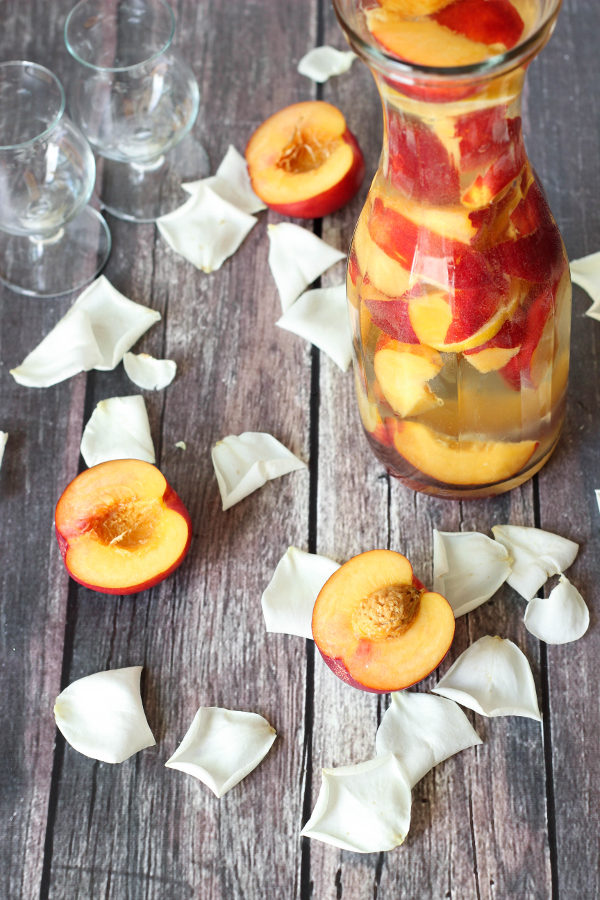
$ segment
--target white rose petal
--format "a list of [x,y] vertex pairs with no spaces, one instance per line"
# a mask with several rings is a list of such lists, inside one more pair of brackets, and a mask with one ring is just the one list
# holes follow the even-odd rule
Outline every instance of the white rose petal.
[[212,449],[211,456],[222,500],[224,511],[262,486],[269,480],[302,468],[306,468],[306,464],[297,457],[271,435],[263,432],[245,432],[239,435],[230,435],[217,442]]
[[570,262],[571,280],[585,290],[594,301],[591,307],[586,311],[586,315],[596,319],[600,320],[600,251]]
[[433,689],[435,693],[453,700],[485,716],[491,717],[514,715],[541,720],[532,672],[526,657],[514,643],[498,636],[484,636],[465,650]]
[[325,271],[338,261],[344,259],[345,254],[335,249],[306,228],[290,223],[283,223],[268,226],[268,234],[270,243],[268,260],[270,268],[278,289],[284,313],[306,288]]
[[583,598],[577,589],[562,575],[558,583],[552,590],[547,598],[537,597],[530,600],[525,611],[524,622],[527,629],[534,635],[548,644],[562,644],[577,640],[584,635],[589,626],[589,611]]
[[329,355],[342,371],[346,371],[352,359],[352,340],[348,318],[345,285],[311,290],[304,293],[293,303],[276,323],[279,327],[294,333],[307,340]]
[[217,195],[205,182],[198,182],[189,200],[180,207],[157,220],[157,227],[171,248],[205,273],[210,273],[220,268],[224,261],[236,251],[257,220]]
[[0,430],[0,467],[2,463],[4,452],[7,442],[9,434]]
[[306,552],[291,545],[280,560],[269,584],[262,595],[261,603],[267,631],[295,635],[312,639],[312,612],[318,593],[331,575],[339,568],[339,564],[326,557]]
[[224,200],[246,213],[252,214],[266,208],[264,202],[257,196],[252,188],[245,158],[230,144],[227,152],[217,170],[215,175],[196,181],[182,184],[182,188],[194,196],[200,185],[206,185]]
[[299,73],[319,83],[324,83],[332,76],[340,75],[349,70],[357,55],[352,51],[341,51],[327,45],[323,45],[312,49],[302,57],[297,68]]
[[81,443],[81,453],[88,468],[106,460],[134,458],[152,463],[156,461],[145,402],[141,395],[130,396],[109,398],[98,403],[84,430]]
[[313,813],[301,832],[303,836],[316,839],[342,849],[364,853],[390,850],[403,843],[410,827],[411,803],[411,792],[409,783],[399,760],[391,753],[359,764],[322,770],[322,784]]
[[482,742],[463,712],[455,702],[444,697],[408,691],[397,691],[391,694],[391,704],[385,713],[376,734],[376,751],[378,755],[392,753],[401,761],[411,788],[433,767],[458,752]]
[[206,784],[217,797],[221,797],[251,772],[265,756],[276,738],[276,733],[266,719],[255,713],[225,709],[217,707],[201,707],[196,714],[192,723],[182,742],[165,765],[191,775]]
[[185,441],[178,441],[175,443],[175,447],[184,451],[187,449],[187,445]]
[[491,528],[495,539],[505,546],[511,557],[512,572],[507,579],[508,584],[526,600],[531,600],[550,575],[560,574],[572,564],[578,552],[578,544],[560,536],[537,528],[521,526],[501,525]]
[[132,382],[142,389],[153,390],[161,390],[172,382],[176,374],[177,364],[171,359],[157,359],[145,353],[135,354],[129,352],[124,355],[123,362],[125,371]]
[[159,312],[132,301],[116,290],[103,275],[82,292],[66,314],[16,369],[10,371],[19,384],[32,387],[48,387],[81,372],[92,369],[111,370],[121,361],[124,355],[150,326],[161,319]]
[[156,744],[144,713],[140,692],[141,665],[95,673],[72,682],[56,699],[54,711],[57,726],[69,744],[79,752],[89,757],[110,763],[120,763],[140,750]]
[[505,547],[485,535],[475,532],[446,533],[433,530],[433,562],[434,590],[442,594],[452,606],[456,618],[483,604],[494,594],[507,578],[511,571],[510,558]]
[[599,509],[600,511],[600,490],[595,490],[595,495],[597,503]]

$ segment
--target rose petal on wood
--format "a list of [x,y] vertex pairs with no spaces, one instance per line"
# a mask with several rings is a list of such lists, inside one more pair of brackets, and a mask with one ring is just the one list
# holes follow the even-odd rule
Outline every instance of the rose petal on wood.
[[206,273],[210,273],[220,268],[225,260],[237,250],[257,220],[221,197],[203,181],[197,184],[192,195],[181,207],[158,219],[156,223],[160,233],[174,251]]
[[298,72],[318,83],[325,83],[330,77],[342,74],[349,70],[353,62],[356,58],[356,54],[352,51],[341,51],[328,45],[323,45],[312,49],[302,57],[297,66]]
[[81,453],[87,466],[92,466],[108,460],[133,458],[155,463],[156,459],[145,402],[141,394],[123,397],[113,397],[99,402],[92,414],[84,430],[81,443]]
[[586,310],[586,315],[596,319],[600,320],[600,251],[587,256],[571,261],[570,266],[571,278],[573,282],[585,290],[593,300],[593,305]]
[[145,353],[135,354],[128,352],[123,357],[124,370],[132,382],[142,389],[153,390],[162,390],[173,381],[178,365],[171,359],[157,359]]
[[54,714],[57,726],[69,744],[79,752],[89,757],[110,763],[120,763],[140,750],[156,744],[145,715],[140,694],[141,665],[90,674],[73,682],[57,697],[54,708]]
[[531,633],[548,644],[563,644],[577,640],[585,634],[589,626],[589,610],[581,594],[565,576],[561,576],[557,585],[553,588],[548,597],[536,597],[529,601],[524,616],[525,626]]
[[386,711],[376,734],[376,751],[378,755],[393,753],[400,761],[412,788],[433,767],[458,752],[482,742],[464,713],[454,701],[441,696],[404,690],[392,693],[390,706]]
[[433,689],[434,693],[441,695],[488,717],[514,715],[541,720],[538,704],[534,681],[529,662],[521,650],[510,640],[488,635],[481,638],[465,650]]
[[303,551],[291,545],[278,563],[272,578],[262,595],[261,603],[267,631],[295,635],[312,640],[312,612],[318,593],[331,574],[339,568],[339,564],[326,557]]
[[245,158],[241,155],[233,145],[229,145],[228,149],[215,174],[207,178],[182,184],[182,188],[191,195],[195,194],[201,185],[206,185],[217,195],[243,212],[250,214],[255,213],[266,208],[262,200],[257,196],[252,188]]
[[267,230],[270,243],[268,262],[279,293],[282,307],[284,313],[308,286],[325,271],[337,262],[345,258],[345,254],[328,244],[306,228],[290,223],[284,222],[276,225],[270,224]]
[[0,431],[0,466],[1,468],[4,453],[7,442],[9,435],[7,432]]
[[410,826],[411,804],[410,785],[400,762],[393,754],[389,753],[355,765],[322,770],[322,784],[312,815],[301,832],[302,836],[313,838],[343,849],[361,853],[379,852],[393,849],[404,842]]
[[251,772],[264,758],[276,738],[276,732],[265,718],[255,713],[214,707],[201,707],[197,712],[188,731],[175,752],[166,763],[166,767],[180,770],[202,781],[220,798]]
[[489,599],[506,580],[511,571],[509,554],[505,547],[483,534],[476,532],[466,532],[454,533],[440,532],[434,529],[433,536],[433,558],[434,590],[442,594],[452,606],[456,618],[476,608]]
[[45,387],[50,386],[81,372],[95,368],[101,370],[112,370],[121,361],[124,355],[151,325],[160,320],[161,316],[159,312],[134,302],[116,290],[104,276],[100,276],[82,292],[66,314],[16,369],[10,370],[17,383],[32,387]]
[[348,317],[345,285],[316,289],[305,292],[289,307],[276,323],[279,327],[294,333],[307,340],[327,354],[343,372],[347,370],[352,358],[352,339]]
[[507,579],[508,584],[526,600],[531,600],[550,575],[560,574],[572,564],[578,552],[578,544],[568,539],[544,530],[525,526],[499,525],[492,528],[495,540],[500,542],[510,553],[512,570]]
[[222,500],[223,510],[228,509],[270,480],[299,469],[307,465],[270,434],[262,432],[245,432],[239,435],[230,435],[217,442],[212,449],[211,456]]

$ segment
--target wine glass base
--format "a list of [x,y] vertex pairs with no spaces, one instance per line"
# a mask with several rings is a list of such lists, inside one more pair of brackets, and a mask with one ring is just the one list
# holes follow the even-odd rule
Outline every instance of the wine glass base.
[[102,177],[101,200],[103,208],[118,218],[139,223],[152,222],[182,205],[190,197],[181,188],[182,182],[192,181],[205,177],[209,172],[209,162],[205,149],[189,135],[157,162],[147,165],[136,165],[104,158],[102,162]]
[[79,214],[67,223],[55,234],[45,239],[10,234],[0,231],[0,281],[18,293],[42,297],[52,297],[72,292],[91,282],[103,268],[109,256],[111,247],[111,235],[104,218],[90,206],[86,206]]

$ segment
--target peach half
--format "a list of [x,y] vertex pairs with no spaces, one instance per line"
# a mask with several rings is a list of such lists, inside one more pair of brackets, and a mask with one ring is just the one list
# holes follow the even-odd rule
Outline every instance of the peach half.
[[284,215],[302,218],[318,218],[335,211],[347,203],[358,191],[365,173],[364,159],[356,138],[348,129],[343,114],[333,105],[320,101],[306,101],[289,106],[274,114],[260,125],[248,142],[245,154],[253,190],[271,208]]
[[189,548],[191,537],[190,517],[180,498],[155,466],[141,460],[125,459],[101,463],[82,472],[66,488],[56,505],[55,526],[59,547],[68,572],[74,580],[93,590],[109,594],[129,594],[151,587],[164,579],[182,562]]
[[355,556],[340,567],[329,579],[320,591],[313,610],[312,627],[314,640],[325,662],[336,675],[348,684],[368,692],[381,693],[403,689],[420,681],[436,668],[448,651],[454,637],[455,619],[448,601],[438,593],[426,591],[414,576],[411,564],[402,554],[388,550],[372,550]]

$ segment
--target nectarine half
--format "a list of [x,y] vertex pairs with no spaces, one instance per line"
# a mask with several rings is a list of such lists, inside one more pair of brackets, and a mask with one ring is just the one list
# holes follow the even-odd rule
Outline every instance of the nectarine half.
[[261,124],[249,140],[245,154],[252,186],[257,195],[271,208],[284,215],[303,218],[318,218],[335,211],[347,203],[359,189],[365,173],[364,159],[356,138],[348,129],[343,114],[333,105],[320,101],[307,101],[288,106],[273,115]]
[[55,513],[55,528],[60,550],[67,569],[72,578],[90,589],[109,594],[128,594],[151,587],[165,578],[181,563],[187,552],[191,538],[191,524],[189,514],[179,497],[156,467],[142,460],[126,459],[101,463],[82,472],[69,484],[59,499]]
[[312,629],[315,642],[325,661],[335,674],[348,684],[366,691],[380,693],[402,689],[422,680],[440,663],[450,646],[454,635],[455,619],[449,603],[440,594],[426,591],[414,576],[411,564],[403,555],[389,550],[373,550],[355,556],[339,568],[329,579],[320,591],[313,610]]

